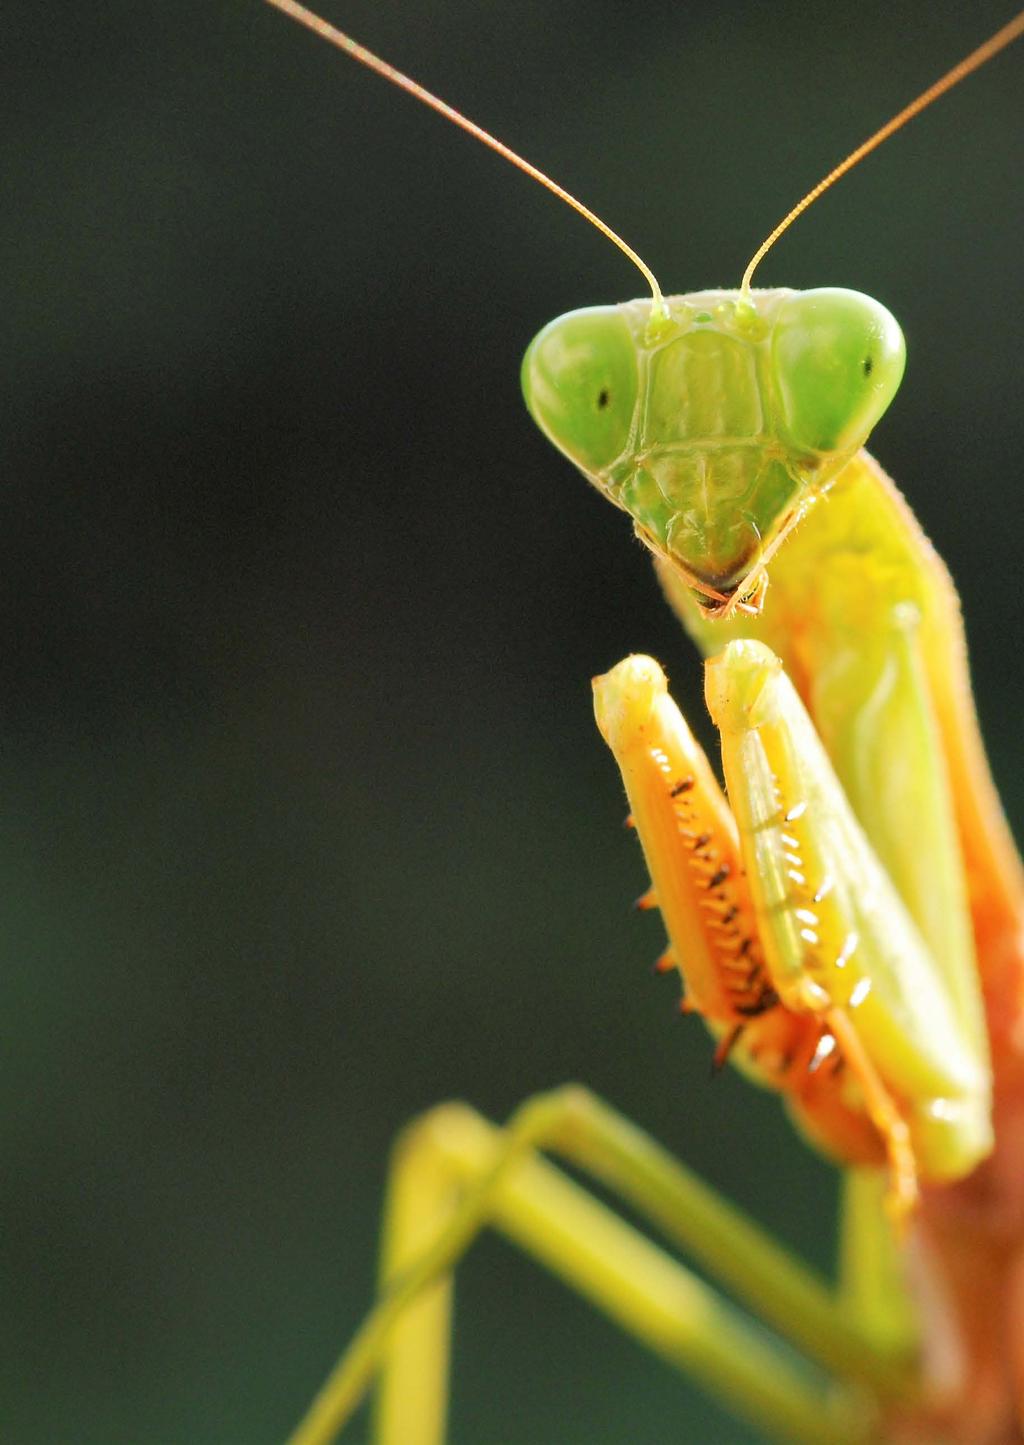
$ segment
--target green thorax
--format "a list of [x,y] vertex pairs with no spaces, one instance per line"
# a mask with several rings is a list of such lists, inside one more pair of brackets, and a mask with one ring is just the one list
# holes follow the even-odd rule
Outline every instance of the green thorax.
[[800,293],[788,290],[753,292],[705,291],[668,299],[669,318],[652,322],[649,300],[573,312],[549,324],[533,342],[524,360],[523,381],[528,405],[544,431],[610,500],[631,515],[640,538],[681,571],[709,608],[718,609],[755,590],[762,566],[783,535],[858,449],[896,390],[903,368],[903,337],[886,308],[857,293],[832,289]]

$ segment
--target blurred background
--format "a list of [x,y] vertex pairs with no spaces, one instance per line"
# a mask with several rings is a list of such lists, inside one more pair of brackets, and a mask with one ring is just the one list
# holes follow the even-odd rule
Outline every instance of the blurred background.
[[[500,1118],[533,1089],[585,1079],[821,1268],[831,1267],[836,1177],[795,1139],[779,1105],[728,1074],[708,1082],[710,1045],[699,1023],[675,1017],[676,984],[649,977],[661,925],[628,909],[646,879],[617,776],[592,723],[589,678],[632,649],[656,653],[692,717],[703,717],[698,663],[667,612],[629,527],[536,434],[518,397],[518,361],[533,332],[557,312],[642,291],[627,263],[588,227],[490,154],[259,3],[70,6],[13,0],[0,19],[5,114],[2,270],[4,408],[0,562],[0,893],[4,905],[2,1433],[16,1445],[271,1445],[293,1422],[369,1303],[388,1144],[405,1119],[451,1095]],[[783,211],[853,145],[1010,16],[1010,0],[865,1],[850,9],[804,3],[377,3],[330,0],[327,13],[543,165],[627,235],[672,291],[737,283],[746,258]],[[908,334],[908,379],[873,443],[951,565],[963,592],[983,724],[1011,817],[1020,828],[1021,607],[1022,48],[1017,46],[899,137],[808,214],[761,268],[760,284],[857,286],[887,302]],[[757,1440],[493,1237],[460,1273],[452,1436],[457,1445]]]

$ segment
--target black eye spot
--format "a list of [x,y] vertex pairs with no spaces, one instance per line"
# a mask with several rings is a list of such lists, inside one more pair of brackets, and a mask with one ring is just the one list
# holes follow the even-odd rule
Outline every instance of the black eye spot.
[[607,409],[610,399],[610,394],[608,388],[602,388],[597,399],[597,406],[599,410]]
[[873,370],[874,364],[874,360],[870,355],[864,358],[862,365],[862,369],[865,377],[870,376]]

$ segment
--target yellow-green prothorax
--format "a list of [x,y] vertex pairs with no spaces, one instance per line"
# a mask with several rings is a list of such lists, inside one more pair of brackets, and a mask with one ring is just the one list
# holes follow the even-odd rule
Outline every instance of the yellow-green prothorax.
[[708,608],[714,611],[754,590],[762,562],[812,499],[828,486],[887,409],[902,378],[906,351],[899,325],[884,306],[861,293],[835,288],[806,291],[702,292],[668,299],[669,318],[652,324],[649,300],[573,311],[552,321],[534,339],[523,358],[522,383],[528,408],[543,431],[609,499],[631,515],[640,538],[682,571]]

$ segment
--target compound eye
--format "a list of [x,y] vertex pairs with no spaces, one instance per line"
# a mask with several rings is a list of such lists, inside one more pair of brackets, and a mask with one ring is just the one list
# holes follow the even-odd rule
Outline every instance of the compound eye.
[[604,306],[570,312],[549,323],[530,344],[522,365],[522,387],[528,408],[542,430],[556,446],[587,472],[598,472],[610,466],[624,452],[631,434],[638,387],[636,349],[627,323],[617,306]]
[[822,288],[792,295],[779,310],[773,332],[772,353],[782,421],[791,441],[799,448],[820,453],[852,451],[862,445],[891,402],[902,378],[905,362],[905,342],[897,322],[884,306],[863,294],[836,288]]

